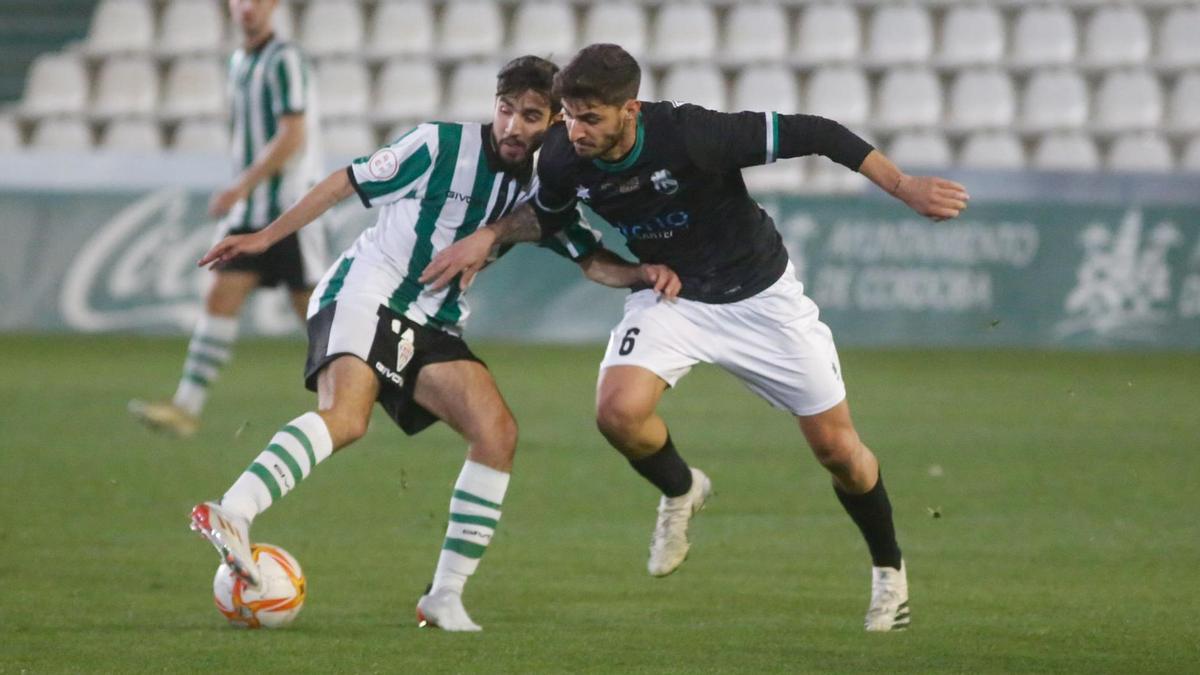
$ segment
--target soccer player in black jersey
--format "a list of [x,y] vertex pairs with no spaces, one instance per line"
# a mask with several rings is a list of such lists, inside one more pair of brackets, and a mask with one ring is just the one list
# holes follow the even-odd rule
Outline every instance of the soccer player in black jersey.
[[467,284],[494,245],[538,238],[544,230],[561,229],[579,218],[578,203],[584,203],[618,229],[641,262],[663,264],[676,271],[683,287],[673,302],[649,289],[637,290],[626,299],[624,319],[611,335],[597,390],[597,422],[601,432],[662,495],[650,549],[649,572],[657,577],[669,574],[682,563],[688,553],[687,525],[711,492],[710,478],[681,459],[656,408],[663,393],[699,362],[711,362],[729,371],[767,402],[794,415],[817,460],[831,473],[835,494],[865,538],[873,562],[872,593],[865,624],[868,631],[898,630],[910,624],[906,572],[894,531],[891,507],[876,458],[859,437],[851,421],[835,345],[812,300],[805,296],[772,220],[747,193],[741,168],[818,153],[862,174],[920,214],[938,220],[956,217],[969,199],[963,186],[941,178],[908,176],[872,146],[836,122],[816,116],[767,112],[719,113],[693,105],[636,100],[641,69],[620,46],[599,43],[581,50],[555,78],[555,95],[562,99],[565,123],[548,131],[538,164],[539,187],[531,210],[484,228],[445,251],[427,268],[425,277],[443,285],[460,272]]

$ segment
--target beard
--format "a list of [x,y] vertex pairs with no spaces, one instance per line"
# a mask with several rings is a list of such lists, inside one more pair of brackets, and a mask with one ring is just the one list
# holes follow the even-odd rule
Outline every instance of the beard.
[[578,145],[574,146],[577,154],[586,158],[597,158],[602,157],[617,147],[624,135],[627,122],[622,116],[618,127],[613,133],[604,136],[593,146],[583,146],[582,148]]

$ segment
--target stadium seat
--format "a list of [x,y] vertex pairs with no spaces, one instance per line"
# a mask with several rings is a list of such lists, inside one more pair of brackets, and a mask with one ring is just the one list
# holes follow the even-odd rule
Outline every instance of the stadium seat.
[[641,73],[641,77],[638,95],[638,99],[644,101],[659,101],[663,99],[659,94],[658,80],[650,69],[643,69]]
[[1122,136],[1116,139],[1109,151],[1107,168],[1112,171],[1145,172],[1169,172],[1174,167],[1170,147],[1161,136],[1153,132],[1146,132]]
[[798,86],[795,74],[788,67],[777,65],[746,66],[739,74],[734,85],[730,110],[773,111],[784,113],[794,113],[800,111]]
[[221,115],[225,113],[224,86],[225,75],[220,63],[213,58],[193,57],[176,60],[168,71],[165,82],[161,114],[168,118]]
[[1098,130],[1108,132],[1115,131],[1155,129],[1161,122],[1163,109],[1163,96],[1157,77],[1147,71],[1114,71],[1104,76],[1095,97],[1095,126]]
[[1090,66],[1107,67],[1123,65],[1137,65],[1145,62],[1150,53],[1151,37],[1150,27],[1142,10],[1132,6],[1110,6],[1097,9],[1087,22],[1084,37],[1084,62]]
[[433,10],[429,3],[422,0],[385,0],[379,2],[370,22],[366,54],[376,58],[430,54],[434,49],[434,38],[435,34]]
[[1200,33],[1200,7],[1192,6],[1182,6],[1171,9],[1159,22],[1157,59],[1161,65],[1175,67],[1194,67],[1200,65],[1200,42],[1197,38]]
[[91,132],[84,120],[77,118],[51,118],[40,121],[35,127],[29,148],[33,150],[67,152],[86,152],[91,150],[93,141]]
[[1082,127],[1088,119],[1088,92],[1084,80],[1074,70],[1049,70],[1034,73],[1025,87],[1021,111],[1021,123],[1026,129],[1037,131]]
[[531,54],[564,61],[574,54],[576,44],[576,27],[574,11],[571,6],[560,1],[537,0],[524,2],[518,6],[514,12],[509,52],[513,56]]
[[1029,7],[1022,10],[1018,16],[1013,30],[1012,61],[1015,65],[1026,66],[1064,65],[1074,61],[1077,51],[1077,36],[1075,22],[1069,10],[1063,7],[1046,5]]
[[670,68],[664,76],[660,84],[659,95],[665,100],[696,104],[713,110],[726,111],[728,107],[725,91],[725,82],[721,73],[715,66],[704,64],[682,64]]
[[459,65],[450,76],[446,92],[443,114],[451,121],[486,121],[490,119],[494,104],[494,97],[498,64],[491,62],[467,62]]
[[723,54],[725,58],[738,63],[759,62],[778,62],[786,57],[788,49],[788,21],[783,8],[777,5],[762,3],[734,5],[724,20],[725,37]]
[[1181,158],[1180,169],[1184,171],[1200,173],[1200,136],[1195,136],[1186,144]]
[[951,8],[943,20],[941,33],[942,37],[938,57],[940,63],[955,66],[990,64],[1000,62],[1004,54],[1005,43],[1004,20],[997,8],[985,5],[969,5]]
[[1025,161],[1023,148],[1019,139],[1012,133],[998,132],[982,132],[969,136],[964,143],[960,153],[958,163],[960,167],[971,169],[987,169],[1018,170],[1024,168]]
[[858,12],[853,6],[846,4],[814,4],[804,8],[798,17],[797,40],[794,55],[798,62],[808,64],[847,62],[858,59],[861,49],[861,26]]
[[158,50],[162,53],[171,55],[192,54],[218,54],[223,48],[224,17],[219,4],[208,0],[171,0],[164,9],[159,29]]
[[1096,171],[1100,165],[1099,155],[1095,144],[1090,136],[1077,131],[1052,133],[1042,137],[1035,149],[1031,163],[1033,168],[1052,171]]
[[489,0],[449,0],[444,6],[439,28],[439,38],[437,43],[443,55],[454,58],[494,56],[500,50],[504,35],[504,25],[499,6]]
[[152,6],[145,0],[100,0],[93,13],[84,49],[89,53],[99,55],[148,52],[154,44],[154,20]]
[[909,67],[889,70],[882,78],[876,97],[877,109],[874,122],[880,127],[890,129],[928,127],[938,124],[941,120],[943,99],[939,80],[933,71],[923,67]]
[[1172,91],[1168,109],[1167,122],[1166,126],[1173,131],[1200,132],[1200,72],[1193,71],[1184,74],[1179,77]]
[[748,189],[753,193],[776,192],[793,192],[804,188],[804,161],[795,158],[777,161],[768,165],[754,166],[743,169],[742,175]]
[[0,115],[0,154],[6,154],[16,152],[22,150],[22,144],[20,130],[14,118],[8,115]]
[[372,112],[378,121],[393,121],[399,119],[422,119],[436,116],[441,102],[441,84],[439,74],[432,62],[412,59],[399,59],[388,62],[381,70],[376,85],[375,94],[372,104]]
[[862,126],[867,122],[870,111],[870,93],[867,79],[860,69],[846,66],[831,66],[815,71],[806,86],[806,102],[803,112],[824,116],[838,121],[847,126]]
[[151,61],[143,57],[121,56],[107,59],[101,66],[96,79],[94,99],[89,112],[100,117],[139,115],[144,116],[153,114],[157,106],[159,90],[157,69]]
[[341,120],[322,124],[322,148],[326,161],[330,163],[344,164],[355,158],[371,154],[377,148],[378,143],[374,133],[369,125],[360,120]]
[[160,152],[162,148],[161,134],[157,124],[153,121],[142,119],[119,119],[110,123],[102,136],[98,149],[109,151],[151,154]]
[[319,109],[321,117],[331,119],[363,116],[367,111],[370,88],[368,73],[364,65],[359,60],[340,58],[321,61],[316,70],[317,91],[320,95]]
[[50,52],[38,56],[30,67],[21,105],[23,114],[35,116],[82,113],[86,109],[89,89],[89,79],[83,61],[76,55],[63,52]]
[[868,27],[867,58],[877,64],[890,67],[898,64],[926,62],[933,52],[933,26],[928,12],[920,6],[904,4],[900,5],[881,5],[872,14]]
[[952,81],[947,106],[947,124],[950,128],[966,130],[1005,127],[1010,126],[1016,114],[1016,97],[1011,78],[1001,69],[967,69],[959,72]]
[[309,56],[318,58],[340,55],[358,55],[364,42],[364,24],[361,10],[357,0],[313,0],[308,6],[302,17],[299,36],[299,42]]
[[176,130],[172,149],[177,152],[217,155],[227,155],[231,143],[228,126],[224,121],[213,119],[187,119],[180,123]]
[[887,156],[901,167],[944,168],[952,165],[952,153],[948,142],[941,133],[934,131],[917,131],[899,133],[889,145]]
[[708,5],[694,2],[677,2],[660,5],[654,26],[652,43],[653,51],[652,56],[661,61],[670,62],[711,59],[716,53],[718,38],[717,19],[712,8]]
[[612,43],[621,44],[635,59],[644,56],[647,51],[648,27],[645,13],[640,5],[631,2],[592,3],[586,7],[583,22],[581,45],[600,43]]

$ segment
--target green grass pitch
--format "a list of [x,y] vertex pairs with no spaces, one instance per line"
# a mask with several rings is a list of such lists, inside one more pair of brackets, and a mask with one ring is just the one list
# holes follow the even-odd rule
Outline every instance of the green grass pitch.
[[694,523],[692,557],[671,578],[650,579],[643,568],[657,497],[595,432],[590,411],[600,347],[479,346],[522,426],[517,465],[496,539],[467,590],[467,607],[486,632],[460,636],[415,628],[412,606],[430,577],[443,534],[447,502],[465,447],[444,425],[410,440],[378,413],[367,438],[334,458],[255,523],[254,538],[285,546],[301,560],[311,585],[307,607],[289,630],[253,632],[229,629],[211,604],[210,581],[218,559],[185,525],[194,502],[219,496],[280,425],[314,405],[299,383],[304,346],[300,341],[244,341],[214,393],[203,431],[191,441],[169,441],[138,428],[123,410],[129,398],[170,394],[185,350],[179,338],[0,337],[0,672],[460,672],[464,673],[931,672],[1196,672],[1200,660],[1200,355],[845,350],[842,357],[858,428],[883,464],[910,573],[914,626],[904,634],[867,635],[860,627],[870,584],[865,548],[789,418],[765,405],[720,371],[700,367],[665,399],[663,411],[683,455],[713,477],[717,495]]

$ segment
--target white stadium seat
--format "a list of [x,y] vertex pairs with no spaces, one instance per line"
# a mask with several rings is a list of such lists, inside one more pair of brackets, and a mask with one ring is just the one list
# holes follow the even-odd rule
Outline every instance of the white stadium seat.
[[576,45],[576,27],[574,11],[571,6],[560,1],[545,1],[540,0],[522,2],[514,12],[509,52],[514,56],[529,54],[566,61],[574,53]]
[[193,57],[176,60],[169,69],[165,81],[161,113],[168,118],[221,115],[225,113],[224,86],[225,74],[221,65],[215,58]]
[[1184,73],[1179,77],[1172,91],[1168,107],[1167,124],[1168,128],[1174,131],[1200,132],[1200,72],[1193,72]]
[[1163,65],[1179,67],[1192,67],[1200,65],[1200,42],[1197,38],[1200,34],[1200,6],[1180,6],[1172,9],[1160,20],[1158,38],[1158,60]]
[[743,169],[742,175],[748,189],[753,193],[772,192],[786,192],[799,190],[804,188],[804,161],[795,158],[780,160],[768,165],[754,166]]
[[728,107],[725,91],[725,83],[721,72],[714,66],[702,64],[682,64],[670,68],[664,76],[660,85],[659,94],[663,100],[668,100],[699,105],[713,110],[726,111]]
[[1005,132],[981,132],[968,137],[964,143],[959,156],[959,166],[963,168],[978,169],[1018,170],[1024,168],[1025,163],[1024,152],[1020,141],[1015,135]]
[[905,63],[919,63],[927,61],[933,52],[933,26],[928,12],[919,5],[882,5],[872,13],[868,28],[867,57],[877,64],[889,66]]
[[364,23],[360,6],[356,0],[312,0],[302,16],[299,37],[299,41],[308,56],[319,58],[338,55],[358,55],[364,42]]
[[376,84],[375,95],[372,102],[372,112],[381,120],[422,119],[436,116],[440,106],[442,84],[437,70],[431,61],[410,59],[399,59],[387,63],[381,70]]
[[942,113],[942,93],[940,83],[935,73],[927,68],[910,67],[889,70],[881,80],[876,99],[878,105],[874,122],[881,127],[890,129],[934,126],[940,122]]
[[1115,71],[1105,75],[1096,94],[1094,107],[1096,128],[1103,131],[1143,130],[1157,128],[1161,121],[1163,110],[1163,96],[1157,77],[1147,71]]
[[1021,123],[1026,129],[1038,131],[1083,127],[1088,117],[1088,92],[1084,80],[1074,70],[1049,70],[1034,73],[1025,87],[1021,111]]
[[1041,139],[1034,152],[1031,164],[1033,168],[1052,171],[1094,171],[1100,168],[1099,154],[1091,136],[1077,131],[1048,134]]
[[977,129],[1006,127],[1012,124],[1016,114],[1016,97],[1011,78],[1005,71],[998,69],[968,70],[959,71],[951,83],[947,106],[947,125],[956,129]]
[[1105,67],[1142,64],[1150,54],[1151,34],[1149,23],[1141,10],[1132,6],[1111,6],[1098,8],[1089,19],[1085,31],[1083,60],[1089,65]]
[[214,119],[187,119],[180,123],[175,133],[172,149],[178,152],[215,155],[224,155],[228,154],[231,142],[228,124],[222,121]]
[[20,151],[22,144],[20,131],[15,119],[8,115],[0,115],[0,154],[5,154]]
[[952,155],[949,144],[943,135],[935,131],[917,131],[898,134],[889,145],[888,157],[902,167],[946,168],[952,164]]
[[950,8],[942,22],[941,43],[938,58],[944,64],[957,66],[999,63],[1004,54],[1005,44],[1004,19],[996,8],[985,5],[970,5]]
[[785,58],[788,50],[788,22],[783,8],[777,5],[762,3],[748,3],[734,6],[724,20],[725,37],[723,54],[726,58],[739,63],[754,62],[776,62]]
[[449,0],[444,6],[440,22],[438,44],[442,54],[452,58],[493,56],[500,50],[504,36],[503,29],[504,25],[499,5],[489,0]]
[[490,119],[494,105],[494,99],[496,84],[496,75],[500,66],[493,62],[467,62],[459,65],[451,74],[447,88],[443,113],[451,121],[486,121]]
[[321,141],[325,159],[331,163],[344,164],[357,157],[369,155],[376,149],[378,144],[371,127],[361,120],[342,120],[322,124]]
[[171,0],[164,9],[159,29],[158,50],[163,53],[173,55],[186,54],[212,54],[220,52],[223,47],[224,17],[219,4],[208,0]]
[[847,126],[861,126],[867,122],[870,111],[870,93],[867,78],[860,69],[844,66],[832,66],[817,70],[811,77],[806,86],[806,101],[804,112],[824,116],[838,121]]
[[109,58],[102,65],[97,75],[94,99],[90,112],[101,117],[139,115],[145,116],[153,114],[157,106],[159,90],[157,69],[150,60],[142,57],[123,56]]
[[658,101],[663,99],[659,94],[658,80],[650,69],[642,69],[640,83],[638,94],[638,99],[644,101]]
[[92,133],[84,121],[78,118],[53,118],[43,120],[37,124],[34,130],[30,145],[30,150],[69,152],[86,152],[92,149]]
[[730,110],[773,111],[784,113],[792,113],[800,111],[798,86],[795,74],[788,67],[777,65],[746,66],[740,72],[734,85]]
[[139,53],[149,51],[153,45],[154,35],[154,20],[152,8],[147,0],[101,0],[94,11],[86,40],[85,47],[89,53],[103,55],[122,53]]
[[590,3],[585,9],[580,44],[611,43],[619,44],[636,58],[644,56],[647,52],[648,30],[646,15],[641,6],[632,2]]
[[433,10],[429,3],[422,0],[382,0],[377,6],[369,25],[369,34],[367,42],[366,53],[371,56],[381,58],[396,56],[423,55],[432,53],[434,49],[435,26]]
[[1118,137],[1109,150],[1107,168],[1112,171],[1149,172],[1168,172],[1172,170],[1173,164],[1170,147],[1162,137],[1152,131]]
[[798,61],[805,63],[823,63],[848,62],[858,58],[862,47],[861,26],[859,15],[855,8],[847,4],[813,4],[805,7],[798,16],[797,41],[794,53]]
[[352,59],[330,59],[320,62],[316,70],[316,81],[320,97],[320,114],[324,118],[362,117],[367,111],[370,89],[369,77],[365,66],[359,61]]
[[659,7],[654,27],[651,45],[654,49],[653,56],[662,61],[673,61],[710,59],[716,54],[718,38],[717,18],[712,8],[706,4],[692,2],[665,3]]
[[1192,138],[1187,144],[1184,149],[1180,164],[1181,170],[1192,172],[1200,172],[1200,136]]
[[1066,8],[1054,6],[1035,6],[1023,9],[1017,19],[1013,31],[1012,60],[1016,65],[1029,66],[1060,65],[1073,62],[1077,52],[1077,33],[1073,16]]
[[30,68],[21,104],[22,113],[33,116],[82,113],[86,109],[89,90],[89,79],[83,61],[72,53],[48,52],[37,57]]
[[111,122],[102,136],[98,149],[110,151],[150,154],[160,152],[163,148],[160,130],[155,122],[143,119],[122,119]]

